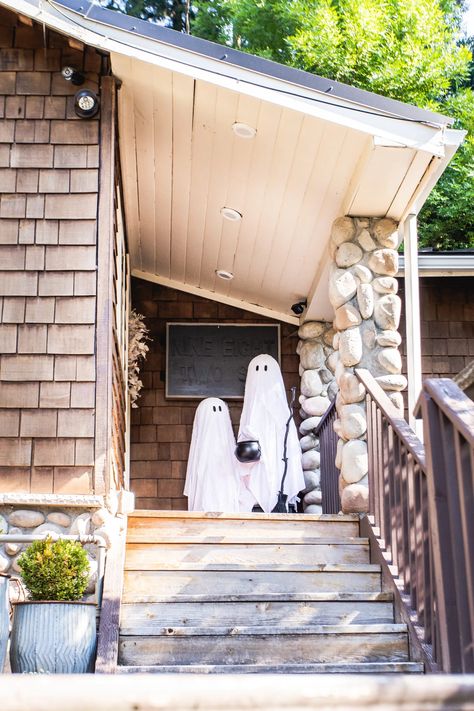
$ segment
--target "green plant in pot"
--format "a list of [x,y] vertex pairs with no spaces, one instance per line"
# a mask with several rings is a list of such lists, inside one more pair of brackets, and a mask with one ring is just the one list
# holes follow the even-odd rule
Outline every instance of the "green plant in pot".
[[29,601],[15,604],[10,650],[10,662],[13,673],[84,673],[93,671],[96,645],[96,609],[95,604],[81,601],[89,581],[89,564],[86,552],[78,541],[47,537],[32,543],[18,559],[23,581],[29,593]]

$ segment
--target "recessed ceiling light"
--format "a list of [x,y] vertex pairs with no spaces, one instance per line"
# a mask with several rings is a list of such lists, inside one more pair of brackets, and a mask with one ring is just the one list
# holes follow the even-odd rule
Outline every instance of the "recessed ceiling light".
[[232,280],[234,277],[233,273],[230,272],[225,270],[219,269],[218,268],[215,272],[218,277],[224,280]]
[[220,211],[221,215],[226,219],[230,221],[238,221],[242,219],[242,214],[236,210],[232,208],[228,207],[222,207]]
[[242,138],[254,138],[257,132],[256,129],[247,124],[237,122],[233,124],[232,129],[236,135]]

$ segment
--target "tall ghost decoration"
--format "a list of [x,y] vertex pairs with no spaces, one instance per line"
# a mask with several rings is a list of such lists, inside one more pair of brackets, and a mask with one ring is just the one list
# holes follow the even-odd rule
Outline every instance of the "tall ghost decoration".
[[[271,512],[276,505],[284,468],[283,456],[286,426],[290,413],[281,371],[278,362],[270,355],[259,355],[250,362],[247,373],[244,401],[239,430],[238,441],[251,440],[259,440],[261,448],[261,456],[258,461],[239,465],[240,473],[253,497],[265,512]],[[294,503],[298,493],[305,488],[301,459],[301,451],[295,424],[292,418],[289,424],[287,447],[288,466],[283,493],[288,495],[288,504]]]
[[184,495],[188,497],[188,511],[206,511],[239,512],[239,493],[242,488],[234,454],[235,440],[228,408],[225,402],[217,398],[207,398],[200,403],[195,414],[184,491]]

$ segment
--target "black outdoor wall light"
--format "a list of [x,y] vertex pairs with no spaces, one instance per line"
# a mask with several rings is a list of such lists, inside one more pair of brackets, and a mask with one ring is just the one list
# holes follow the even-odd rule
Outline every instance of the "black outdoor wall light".
[[99,112],[99,100],[96,94],[92,91],[88,89],[82,89],[76,93],[74,101],[74,108],[76,115],[80,118],[92,118]]

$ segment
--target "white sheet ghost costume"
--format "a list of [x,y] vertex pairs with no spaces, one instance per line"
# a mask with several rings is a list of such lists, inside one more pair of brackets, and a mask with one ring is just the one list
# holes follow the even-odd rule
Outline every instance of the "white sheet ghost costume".
[[[290,413],[281,371],[278,362],[270,355],[259,355],[252,360],[248,367],[243,408],[240,421],[238,441],[251,440],[259,440],[261,448],[261,457],[258,461],[250,463],[239,463],[239,471],[255,500],[265,512],[271,512],[276,505],[284,468],[283,456],[286,426]],[[305,488],[301,459],[301,451],[295,424],[292,418],[289,425],[287,445],[288,466],[283,493],[288,496],[287,504],[295,503],[298,492]]]
[[200,403],[195,414],[184,491],[184,495],[188,497],[188,511],[197,511],[239,512],[239,494],[242,484],[237,468],[237,461],[234,454],[236,444],[228,408],[225,402],[217,398],[207,398]]

